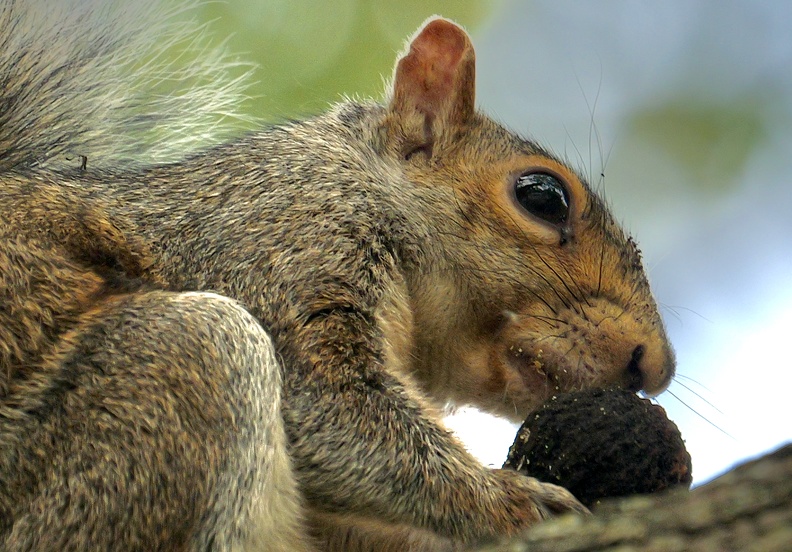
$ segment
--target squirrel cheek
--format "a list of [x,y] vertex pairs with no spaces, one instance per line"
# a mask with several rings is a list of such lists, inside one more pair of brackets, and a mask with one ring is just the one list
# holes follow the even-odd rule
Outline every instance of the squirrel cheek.
[[479,387],[479,392],[475,402],[489,411],[500,414],[516,421],[523,419],[527,413],[534,409],[554,393],[559,391],[551,372],[545,370],[546,366],[541,349],[533,349],[523,341],[499,341],[492,344],[487,359],[487,376]]
[[508,347],[504,354],[507,364],[512,370],[518,374],[526,387],[531,390],[546,390],[550,384],[549,375],[546,370],[547,366],[544,356],[544,351],[540,348],[533,351],[526,349],[524,344],[514,343]]

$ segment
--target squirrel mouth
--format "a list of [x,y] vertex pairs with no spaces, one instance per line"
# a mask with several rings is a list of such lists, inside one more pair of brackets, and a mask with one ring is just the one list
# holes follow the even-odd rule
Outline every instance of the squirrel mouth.
[[518,344],[513,344],[507,351],[508,364],[517,372],[526,388],[533,393],[540,393],[544,396],[554,391],[561,391],[560,387],[556,384],[553,369],[548,363],[544,351],[540,348],[535,350],[531,350]]
[[581,359],[574,371],[569,364],[569,359],[555,351],[519,343],[510,346],[507,351],[508,363],[519,376],[522,382],[530,393],[539,396],[543,399],[549,398],[553,393],[576,391],[581,388],[582,373],[591,372],[591,368]]

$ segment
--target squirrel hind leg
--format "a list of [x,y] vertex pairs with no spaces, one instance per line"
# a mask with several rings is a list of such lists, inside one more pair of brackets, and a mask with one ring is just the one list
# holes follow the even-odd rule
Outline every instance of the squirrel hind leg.
[[[82,317],[78,325],[60,339],[39,377],[13,389],[0,408],[0,431],[13,463],[0,462],[0,549],[99,549],[258,550],[308,552],[313,550],[303,529],[301,500],[286,448],[286,436],[280,412],[280,368],[269,336],[253,317],[235,301],[215,294],[154,291],[112,297]],[[59,512],[56,524],[52,512]]]

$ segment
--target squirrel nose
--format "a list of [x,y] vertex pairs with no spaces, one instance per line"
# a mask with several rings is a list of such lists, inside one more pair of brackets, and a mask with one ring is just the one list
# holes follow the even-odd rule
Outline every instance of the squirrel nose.
[[[657,395],[665,389],[673,376],[674,372],[674,363],[672,355],[668,354],[662,355],[666,358],[659,362],[657,356],[653,354],[647,355],[647,349],[643,344],[639,344],[632,350],[631,357],[626,366],[624,377],[624,383],[626,388],[634,392],[643,391],[650,395]],[[651,356],[656,358],[647,358]]]
[[625,377],[626,377],[626,386],[630,391],[637,392],[643,389],[645,378],[641,370],[641,359],[643,358],[645,349],[643,345],[637,345],[632,352],[631,357],[627,365]]

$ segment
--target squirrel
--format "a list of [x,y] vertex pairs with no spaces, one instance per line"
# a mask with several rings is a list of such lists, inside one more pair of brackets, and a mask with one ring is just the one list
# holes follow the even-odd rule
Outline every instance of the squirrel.
[[[476,109],[475,56],[470,36],[453,22],[435,16],[423,24],[398,58],[383,102],[343,100],[322,114],[191,147],[183,134],[211,134],[210,112],[226,111],[237,93],[223,78],[223,58],[204,59],[180,72],[208,80],[180,97],[140,96],[139,59],[149,59],[167,28],[169,44],[190,38],[183,25],[75,0],[58,4],[13,0],[0,5],[0,370],[0,550],[262,550],[275,551],[456,550],[490,538],[513,535],[555,513],[586,510],[567,490],[519,474],[482,466],[442,424],[445,406],[467,404],[518,421],[555,392],[614,386],[655,394],[665,389],[674,373],[674,357],[636,247],[582,177],[535,142],[519,136]],[[204,129],[186,122],[174,135],[146,131],[198,118]]]

